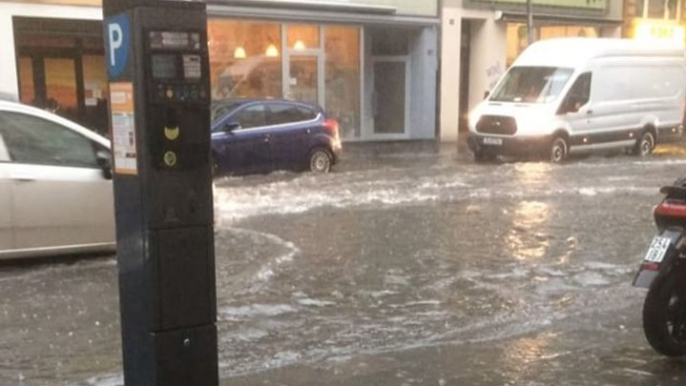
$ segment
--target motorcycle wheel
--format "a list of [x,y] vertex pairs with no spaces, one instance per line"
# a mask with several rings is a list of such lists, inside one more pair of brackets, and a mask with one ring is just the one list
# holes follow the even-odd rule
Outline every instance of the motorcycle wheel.
[[675,271],[662,277],[658,277],[649,290],[643,308],[643,322],[644,332],[649,343],[658,353],[670,357],[680,357],[686,355],[686,291],[679,284]]

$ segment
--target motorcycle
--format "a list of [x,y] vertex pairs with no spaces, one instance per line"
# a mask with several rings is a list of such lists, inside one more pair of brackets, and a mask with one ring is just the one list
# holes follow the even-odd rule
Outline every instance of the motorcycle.
[[670,186],[662,187],[660,191],[665,196],[659,205],[654,208],[654,218],[659,233],[653,239],[633,283],[633,287],[649,289],[643,307],[643,326],[645,335],[649,343],[657,352],[670,357],[678,357],[686,355],[686,179],[680,179]]

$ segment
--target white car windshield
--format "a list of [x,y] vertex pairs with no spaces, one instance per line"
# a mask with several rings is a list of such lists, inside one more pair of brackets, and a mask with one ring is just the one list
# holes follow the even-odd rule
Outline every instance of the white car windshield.
[[546,67],[513,67],[505,76],[503,80],[495,91],[490,99],[491,101],[529,103],[547,103],[556,99],[564,88],[573,73],[573,69],[568,68]]

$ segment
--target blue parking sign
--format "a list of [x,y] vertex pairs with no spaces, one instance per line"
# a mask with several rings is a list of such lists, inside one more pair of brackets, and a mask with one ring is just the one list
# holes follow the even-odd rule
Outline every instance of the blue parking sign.
[[109,77],[114,78],[121,76],[126,69],[129,55],[131,34],[130,31],[130,22],[128,16],[124,14],[105,19],[105,45],[107,66]]

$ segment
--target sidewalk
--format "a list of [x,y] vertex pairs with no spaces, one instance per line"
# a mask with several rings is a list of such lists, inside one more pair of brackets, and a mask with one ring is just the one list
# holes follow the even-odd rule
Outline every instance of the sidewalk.
[[433,164],[449,162],[471,162],[471,154],[465,141],[449,143],[441,143],[435,140],[417,140],[413,141],[371,142],[355,142],[343,144],[343,154],[338,169],[347,171],[367,168],[371,166],[376,167],[391,166],[402,166],[419,163],[428,164]]

